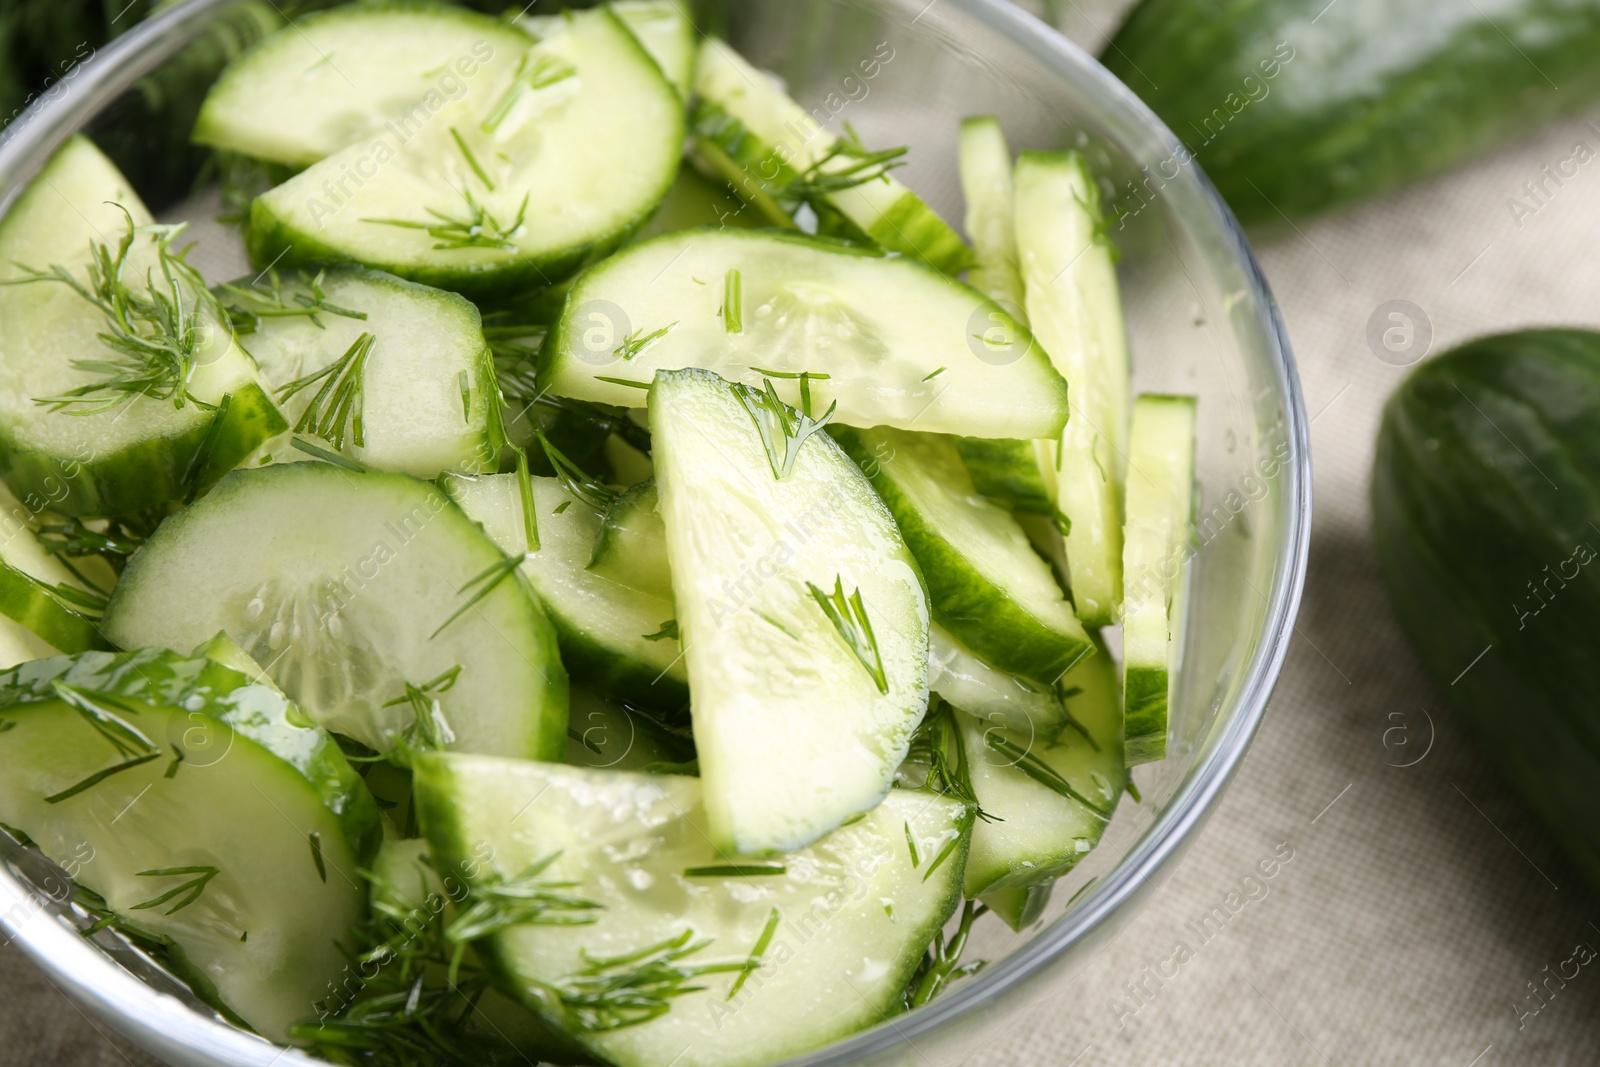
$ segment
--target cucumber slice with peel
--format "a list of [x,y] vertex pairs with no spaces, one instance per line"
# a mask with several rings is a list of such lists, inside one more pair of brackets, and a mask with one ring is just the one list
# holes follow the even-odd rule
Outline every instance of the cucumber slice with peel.
[[698,51],[695,28],[686,10],[675,0],[615,0],[610,5],[612,10],[638,39],[682,98],[687,99],[693,89],[693,73]]
[[[970,810],[939,794],[897,789],[858,821],[772,863],[746,864],[714,849],[703,781],[436,753],[417,761],[417,789],[432,856],[446,870],[465,865],[473,892],[490,899],[514,885],[557,882],[570,907],[547,910],[548,921],[593,919],[584,925],[512,924],[477,944],[481,955],[528,1006],[573,1035],[593,1056],[619,1067],[755,1067],[810,1050],[903,1010],[902,994],[931,939],[957,907]],[[642,966],[665,978],[634,993],[630,980]]]
[[834,433],[847,452],[872,473],[872,483],[894,516],[927,581],[934,620],[993,667],[1051,686],[1089,650],[1089,637],[1011,514],[977,494],[951,438],[882,428],[868,430],[841,428]]
[[[446,470],[467,474],[496,469],[503,443],[492,367],[478,309],[457,294],[422,286],[380,272],[351,267],[334,267],[314,273],[271,274],[225,287],[218,294],[236,323],[244,323],[240,343],[251,352],[287,419],[317,436],[343,442],[342,452],[366,466],[431,478]],[[274,456],[304,458],[282,437],[265,445]],[[353,398],[346,416],[343,398]]]
[[1117,619],[1122,595],[1122,487],[1127,451],[1130,383],[1126,340],[1112,247],[1104,232],[1097,184],[1078,154],[1023,152],[1015,170],[1016,234],[1028,319],[1035,336],[1071,387],[1071,416],[1062,435],[1057,465],[1059,506],[1070,524],[1065,536],[1076,611],[1088,626],[1106,626]]
[[[826,130],[782,90],[770,76],[758,70],[724,42],[708,37],[701,45],[695,73],[695,89],[700,102],[694,122],[695,158],[763,207],[773,225],[793,226],[799,206],[810,206],[836,235],[865,240],[923,262],[941,273],[953,275],[968,266],[970,251],[957,233],[917,195],[888,173],[896,153],[870,154],[862,146]],[[829,179],[830,189],[802,192],[819,179]]]
[[[0,820],[24,832],[57,862],[74,862],[74,881],[102,896],[113,919],[138,940],[167,942],[166,962],[196,993],[272,1040],[283,1042],[292,1023],[316,1013],[313,1004],[345,971],[340,941],[365,912],[366,895],[356,875],[360,860],[340,820],[304,773],[233,725],[210,716],[216,701],[204,688],[193,691],[186,707],[125,697],[79,686],[38,694],[27,681],[66,660],[23,665],[1,679]],[[268,693],[264,687],[247,686],[229,694]]]
[[665,526],[658,509],[658,493],[653,479],[630,488],[611,504],[595,544],[588,568],[596,574],[669,600],[672,596],[670,567],[667,556]]
[[1000,888],[984,893],[981,898],[983,903],[1014,931],[1020,932],[1040,919],[1050,899],[1054,886],[1054,879],[1033,886]]
[[41,543],[30,521],[34,517],[0,484],[0,613],[38,636],[47,648],[72,653],[110,647],[98,628],[98,611],[103,608],[105,593],[88,582]]
[[1023,286],[1018,264],[1017,242],[1014,224],[1014,188],[1011,153],[1002,127],[994,115],[965,118],[961,125],[958,150],[960,180],[966,203],[964,226],[971,241],[974,264],[968,274],[968,282],[1020,319],[1023,314]]
[[[207,486],[286,424],[259,385],[251,359],[237,344],[199,277],[172,246],[178,230],[157,227],[117,169],[84,137],[71,138],[0,220],[0,475],[30,510],[73,515],[118,515],[189,496]],[[173,302],[169,314],[152,303],[151,281],[159,298]],[[93,300],[124,311],[104,312]],[[120,349],[101,337],[119,337]],[[150,356],[152,344],[167,354]]]
[[[570,13],[564,32],[548,37],[515,57],[498,55],[468,94],[427,107],[415,124],[395,123],[330,155],[252,202],[247,244],[256,266],[298,267],[317,262],[359,262],[414,281],[484,299],[517,298],[556,283],[615,247],[648,219],[671,186],[681,160],[684,124],[682,103],[655,63],[616,16],[601,8]],[[383,13],[358,5],[350,21],[364,11],[381,20]]]
[[530,477],[528,485],[538,547],[530,552],[525,501],[517,473],[470,478],[446,477],[445,490],[508,555],[522,559],[521,571],[539,597],[554,624],[565,665],[574,678],[604,694],[667,711],[678,711],[688,704],[687,671],[673,624],[674,610],[671,601],[619,584],[585,569],[603,520],[593,504],[552,478]]
[[956,707],[985,720],[1003,723],[1009,728],[1023,733],[1032,732],[1053,736],[1066,722],[1066,709],[1056,688],[1039,684],[1004,672],[985,662],[941,626],[935,623],[930,629],[929,689]]
[[1009,508],[1039,514],[1053,518],[1059,514],[1057,474],[1054,467],[1056,444],[1053,440],[1025,440],[958,437],[955,444],[977,491]]
[[377,806],[343,753],[326,731],[310,722],[226,635],[219,635],[191,656],[152,647],[124,653],[90,652],[71,657],[58,656],[24,664],[0,675],[0,706],[26,705],[60,698],[60,687],[104,697],[113,712],[131,700],[133,716],[144,705],[178,708],[195,728],[164,739],[145,732],[165,761],[205,767],[224,759],[235,735],[253,741],[298,771],[317,792],[327,809],[340,819],[345,839],[362,862],[374,855],[381,836]]
[[[513,566],[480,528],[431,485],[404,475],[354,471],[309,461],[234,472],[204,498],[164,522],[127,567],[106,611],[104,631],[117,645],[189,648],[224,631],[246,650],[312,719],[379,752],[443,742],[451,747],[559,758],[565,740],[567,679],[557,654],[554,632],[538,603],[518,580],[503,580]],[[413,700],[407,685],[422,690]]]
[[779,445],[797,414],[762,406],[756,394],[704,370],[660,371],[650,394],[649,418],[678,619],[693,698],[692,714],[711,841],[731,853],[754,854],[800,848],[881,801],[927,706],[927,602],[914,559],[872,486],[830,438],[820,432]]
[[1195,466],[1195,400],[1191,397],[1144,394],[1134,402],[1124,554],[1125,608],[1123,620],[1126,741],[1128,765],[1164,758],[1169,727],[1168,710],[1171,681],[1182,645],[1184,594],[1188,576],[1188,526],[1193,510]]
[[1099,843],[1126,782],[1122,742],[1122,719],[1115,665],[1101,645],[1064,677],[1072,722],[1055,734],[1011,729],[999,716],[978,717],[958,711],[962,743],[974,793],[983,812],[993,818],[976,820],[965,876],[965,892],[969,899],[1007,888],[1034,886],[1049,882],[1068,871]]
[[[1055,437],[1068,413],[1064,383],[1026,331],[980,294],[902,257],[887,257],[798,235],[728,229],[667,234],[621,251],[577,279],[540,357],[539,380],[559,396],[636,407],[656,370],[699,367],[756,387],[770,378],[782,399],[819,416],[836,402],[838,422],[863,426],[889,425],[989,437]],[[1006,325],[1003,342],[992,348],[986,339],[992,317]]]
[[390,123],[403,130],[430,119],[449,100],[469,98],[487,100],[500,73],[511,70],[532,43],[525,33],[499,19],[449,5],[363,4],[310,14],[262,39],[231,63],[208,92],[191,137],[200,144],[274,163],[304,168],[385,130]]

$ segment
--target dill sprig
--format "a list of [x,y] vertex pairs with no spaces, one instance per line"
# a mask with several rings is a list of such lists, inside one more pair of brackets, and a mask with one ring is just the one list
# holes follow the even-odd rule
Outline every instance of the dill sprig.
[[167,508],[157,508],[104,520],[88,520],[96,525],[91,527],[80,517],[60,518],[41,523],[36,534],[46,550],[71,568],[71,558],[98,555],[105,559],[115,572],[120,574],[128,559],[145,541],[167,515]]
[[832,376],[826,373],[806,371],[793,372],[755,367],[750,367],[752,371],[767,377],[798,381],[800,394],[800,411],[808,417],[812,415],[812,403],[810,385],[812,381],[830,380]]
[[[91,415],[119,408],[142,396],[171,403],[180,410],[188,402],[204,408],[213,407],[189,393],[189,383],[199,363],[200,351],[214,333],[207,312],[221,323],[224,317],[199,272],[184,260],[188,249],[174,252],[171,246],[187,225],[136,225],[125,207],[114,205],[125,214],[126,228],[115,248],[100,242],[90,243],[90,261],[82,281],[60,263],[43,270],[17,264],[27,276],[3,281],[0,285],[19,285],[49,282],[65,285],[101,313],[106,328],[96,336],[111,354],[105,357],[74,359],[73,368],[102,376],[97,380],[54,396],[34,398],[36,403],[73,414]],[[146,270],[144,292],[133,288],[126,277],[129,257],[141,237],[153,240],[157,263]]]
[[528,93],[549,87],[576,75],[577,70],[560,57],[546,53],[536,54],[531,51],[522,55],[512,82],[479,125],[484,133],[494,133],[511,113],[518,102]]
[[539,878],[560,856],[559,851],[531,865],[515,878],[488,877],[472,887],[466,904],[445,927],[444,936],[455,945],[451,965],[451,981],[454,982],[468,943],[512,927],[530,925],[588,925],[597,922],[601,905],[568,892],[579,884],[571,881],[546,881]]
[[822,157],[774,193],[777,199],[792,210],[804,203],[820,213],[829,210],[828,198],[842,192],[886,177],[890,171],[903,165],[907,147],[900,147],[873,151],[865,148],[855,130],[847,122],[844,133]]
[[468,596],[467,600],[430,635],[430,640],[493,592],[503,582],[514,574],[527,557],[520,555],[502,559],[471,578],[458,591],[458,595]]
[[985,966],[987,961],[980,960],[964,965],[960,962],[966,948],[973,922],[988,910],[986,906],[970,900],[965,902],[957,930],[946,943],[942,930],[936,933],[933,941],[913,977],[905,994],[905,1005],[908,1010],[923,1006],[936,997],[950,983],[977,973]]
[[888,694],[889,688],[880,650],[859,587],[846,598],[842,583],[842,576],[837,576],[835,590],[831,595],[811,582],[806,583],[810,594],[833,625],[841,639],[871,676],[881,694]]
[[781,876],[787,873],[786,865],[775,864],[751,863],[743,864],[718,865],[688,868],[683,871],[684,878],[711,878]]
[[646,1023],[670,1011],[672,999],[707,988],[694,982],[703,976],[720,973],[744,973],[761,965],[759,953],[740,960],[705,963],[683,962],[712,944],[712,939],[693,940],[693,929],[685,929],[682,934],[631,953],[600,958],[584,951],[585,968],[554,986],[553,991],[566,1011],[570,1029],[579,1033],[607,1032]]
[[742,275],[738,269],[729,269],[725,275],[723,310],[724,331],[729,334],[739,334],[743,332],[742,325],[743,306]]
[[623,338],[622,342],[615,348],[613,354],[625,362],[630,362],[672,331],[679,323],[674,322],[645,334],[642,326]]
[[368,313],[335,304],[328,300],[323,286],[327,272],[320,270],[314,275],[299,271],[300,284],[304,290],[285,295],[281,278],[276,270],[269,269],[265,274],[266,286],[262,287],[259,279],[246,287],[226,282],[218,287],[219,292],[233,299],[221,305],[236,333],[243,335],[258,332],[262,319],[304,317],[320,329],[326,329],[323,314],[365,321]]
[[419,686],[405,681],[403,694],[384,703],[383,708],[409,704],[414,714],[413,722],[395,739],[396,751],[404,756],[416,751],[434,751],[442,749],[455,740],[455,736],[444,714],[438,696],[453,687],[463,668],[459,663]]
[[908,749],[907,762],[927,766],[926,787],[965,803],[974,810],[976,817],[985,821],[1005,821],[982,810],[972,783],[970,766],[952,706],[940,699],[929,711],[913,736]]
[[554,445],[541,429],[534,431],[547,460],[564,490],[598,512],[605,513],[620,494],[588,474]]
[[187,875],[195,876],[151,900],[130,906],[132,911],[157,908],[177,899],[177,903],[163,914],[169,916],[189,906],[199,899],[209,883],[221,872],[215,866],[187,866],[141,871],[137,873],[136,877],[169,877]]
[[356,447],[364,446],[363,401],[362,390],[366,363],[375,344],[375,335],[363,332],[340,358],[317,371],[288,383],[278,391],[277,400],[281,405],[297,394],[320,382],[321,386],[294,425],[294,432],[308,434],[322,439],[341,452],[345,449],[347,435]]
[[434,221],[426,221],[380,218],[362,218],[363,222],[424,231],[437,242],[431,247],[435,250],[455,250],[467,248],[491,248],[515,252],[519,246],[511,239],[523,228],[530,196],[525,195],[510,226],[503,224],[473,194],[470,189],[464,189],[465,212],[463,217],[457,217],[432,208],[424,208]]
[[[813,419],[809,413],[791,408],[779,399],[770,379],[764,377],[764,389],[760,390],[738,383],[732,385],[735,394],[755,424],[775,478],[780,480],[791,473],[804,443],[830,421],[837,409],[837,400],[820,419]],[[810,404],[808,389],[802,377],[802,387],[805,391],[804,403]]]
[[991,729],[985,733],[985,743],[996,752],[1004,756],[1019,770],[1035,781],[1064,797],[1072,800],[1084,807],[1102,822],[1109,821],[1112,813],[1089,799],[1071,785],[1069,781],[1032,753],[1001,735],[998,729]]
[[680,639],[679,625],[676,619],[669,619],[663,623],[655,633],[642,635],[643,639],[649,641],[672,640],[676,641]]

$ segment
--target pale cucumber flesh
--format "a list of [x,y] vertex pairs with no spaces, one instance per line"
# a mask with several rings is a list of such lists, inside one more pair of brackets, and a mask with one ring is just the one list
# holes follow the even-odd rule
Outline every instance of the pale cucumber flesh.
[[[554,857],[541,877],[570,884],[565,893],[601,907],[582,914],[596,919],[587,925],[516,925],[480,944],[481,953],[530,1007],[570,1032],[594,1054],[619,1067],[657,1067],[676,1058],[681,1067],[752,1067],[812,1049],[899,1011],[903,990],[926,945],[957,905],[969,810],[957,802],[924,791],[896,790],[863,818],[769,864],[761,877],[728,873],[740,861],[713,848],[702,779],[651,776],[445,754],[420,761],[416,780],[433,857],[447,868],[481,857],[480,842],[494,855],[470,880],[475,887],[491,886]],[[697,946],[680,964],[731,963],[733,967],[687,984],[701,989],[667,999],[669,1011],[609,1031],[578,1005],[572,993],[592,961],[641,954],[679,940]]]
[[979,293],[903,258],[886,257],[797,235],[729,229],[668,234],[623,250],[577,279],[541,356],[540,379],[559,396],[637,407],[656,370],[698,367],[758,388],[768,378],[786,402],[803,407],[801,373],[817,417],[837,402],[837,422],[861,426],[891,425],[985,437],[1051,438],[1060,433],[1068,409],[1065,385],[1027,331]]
[[234,472],[206,497],[166,521],[128,566],[106,612],[105,631],[119,645],[189,648],[221,631],[232,636],[313,719],[380,752],[425,726],[404,687],[434,683],[451,748],[556,757],[564,748],[567,684],[549,623],[539,605],[516,580],[502,580],[468,609],[469,599],[504,568],[505,556],[479,527],[431,485],[403,475],[372,472],[358,474],[324,463],[295,463]]
[[[882,800],[927,705],[927,605],[916,565],[891,517],[862,474],[825,434],[815,432],[799,446],[791,472],[777,479],[752,417],[733,385],[706,371],[660,372],[650,397],[650,425],[679,626],[694,700],[692,714],[712,840],[729,852],[753,854],[799,848]],[[874,639],[868,642],[853,614],[834,623],[819,600],[858,597]],[[860,654],[846,643],[846,632],[858,635]]]

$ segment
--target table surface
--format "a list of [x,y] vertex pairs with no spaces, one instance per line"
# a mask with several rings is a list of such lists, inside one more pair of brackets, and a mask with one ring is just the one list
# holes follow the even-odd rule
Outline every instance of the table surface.
[[[1436,353],[1468,337],[1531,325],[1600,326],[1600,265],[1591,236],[1600,232],[1600,166],[1583,169],[1531,217],[1515,220],[1508,204],[1526,182],[1582,144],[1600,153],[1600,107],[1450,174],[1313,223],[1255,236],[1255,245],[1288,323],[1311,416],[1316,500],[1310,575],[1294,641],[1263,726],[1233,785],[1183,861],[1120,933],[1063,989],[971,1062],[974,1067],[1032,1063],[1087,1067],[1180,1063],[1198,1065],[1443,1065],[1447,1067],[1590,1064],[1600,1061],[1600,975],[1593,966],[1536,1002],[1527,995],[1581,944],[1600,946],[1600,911],[1548,837],[1461,736],[1405,645],[1384,601],[1370,541],[1367,486],[1381,404],[1407,372],[1375,357],[1365,339],[1369,317],[1388,300],[1408,299],[1426,313]],[[15,949],[0,951],[0,1064],[85,1067],[152,1066],[64,997]],[[1116,24],[1123,3],[1063,0],[1052,11],[1064,33],[1093,50]],[[1204,942],[1194,933],[1201,919],[1236,891],[1249,902]],[[1244,882],[1272,855],[1291,856],[1271,879]]]

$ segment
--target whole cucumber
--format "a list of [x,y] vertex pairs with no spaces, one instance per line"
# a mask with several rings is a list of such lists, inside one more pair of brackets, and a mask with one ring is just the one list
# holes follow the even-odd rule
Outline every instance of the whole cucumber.
[[1577,330],[1538,330],[1481,338],[1421,366],[1389,401],[1380,428],[1372,489],[1374,531],[1381,572],[1396,614],[1415,651],[1469,733],[1555,834],[1583,875],[1600,888],[1600,527],[1600,334]]
[[[1101,60],[1166,122],[1244,222],[1295,219],[1423,177],[1600,98],[1600,1],[1577,0],[1142,0],[1105,50]],[[1187,159],[1174,159],[1140,176],[1130,212],[1149,198]]]

